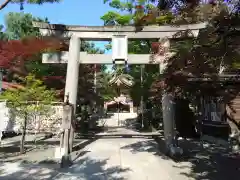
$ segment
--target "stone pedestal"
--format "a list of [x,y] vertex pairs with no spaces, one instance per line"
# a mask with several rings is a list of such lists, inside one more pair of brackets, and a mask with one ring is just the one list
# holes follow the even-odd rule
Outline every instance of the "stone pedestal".
[[60,147],[56,147],[55,150],[55,154],[54,155],[56,160],[61,160],[61,159],[65,152],[65,149]]

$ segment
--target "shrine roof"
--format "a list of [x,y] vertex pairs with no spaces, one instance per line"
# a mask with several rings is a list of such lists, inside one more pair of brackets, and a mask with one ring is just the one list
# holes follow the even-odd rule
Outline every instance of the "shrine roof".
[[112,78],[109,82],[110,85],[114,85],[115,83],[115,85],[120,86],[124,85],[128,87],[134,86],[132,85],[134,84],[133,80],[129,79],[127,79],[123,76],[119,75],[120,76],[116,76]]

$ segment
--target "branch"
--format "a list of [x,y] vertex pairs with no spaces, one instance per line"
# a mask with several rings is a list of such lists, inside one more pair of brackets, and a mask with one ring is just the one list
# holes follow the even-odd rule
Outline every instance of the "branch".
[[0,6],[0,10],[4,9],[12,0],[5,0]]

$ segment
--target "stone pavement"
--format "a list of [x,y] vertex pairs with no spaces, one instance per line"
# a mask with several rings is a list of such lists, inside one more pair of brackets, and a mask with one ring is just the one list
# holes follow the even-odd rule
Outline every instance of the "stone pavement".
[[[38,135],[36,136],[32,134],[27,134],[26,137],[25,144],[25,148],[27,152],[27,153],[23,154],[19,154],[19,150],[21,135],[7,138],[4,139],[0,147],[0,163],[5,162],[20,161],[25,161],[37,163],[42,162],[50,161],[54,160],[55,152],[55,148],[60,145],[60,141],[59,137],[54,136],[52,137],[45,137],[46,134],[36,134]],[[74,142],[74,146],[77,146],[85,141],[84,139],[75,139]],[[34,141],[36,137],[38,141],[36,142]]]
[[[48,180],[132,180],[192,180],[196,179],[223,180],[227,179],[227,177],[232,180],[239,180],[240,170],[240,159],[228,157],[224,154],[215,146],[208,146],[205,150],[198,152],[191,152],[196,154],[190,159],[178,163],[173,161],[165,156],[158,150],[158,146],[154,140],[141,138],[107,138],[96,140],[78,152],[78,156],[71,167],[65,169],[61,169],[55,164],[45,165],[47,164],[20,164],[20,162],[8,163],[0,163],[0,180]],[[189,149],[193,149],[195,148],[188,145]],[[216,149],[219,153],[212,153]]]
[[[188,158],[180,162],[176,162],[168,158],[159,151],[159,145],[152,139],[140,137],[134,138],[123,138],[103,137],[92,142],[79,151],[72,166],[65,169],[61,169],[55,164],[20,164],[20,162],[10,163],[0,163],[0,179],[13,180],[96,180],[192,180],[196,179],[223,180],[228,179],[235,180],[239,179],[240,171],[240,159],[235,157],[233,158],[225,154],[225,148],[211,145],[204,149],[200,149],[199,142],[193,141],[184,148],[191,153]],[[124,128],[116,128],[119,131],[126,134],[139,133],[132,130]]]
[[[179,169],[173,168],[174,162],[165,159],[159,155],[157,145],[155,141],[150,139],[143,139],[133,138],[125,139],[119,138],[121,139],[100,139],[86,147],[84,150],[85,154],[77,159],[76,163],[69,169],[71,173],[77,173],[83,179],[95,180],[100,179],[106,180],[110,179],[115,180],[159,180],[186,179]],[[63,177],[67,175],[59,175],[58,178]]]
[[100,121],[100,125],[104,125],[106,127],[114,127],[121,126],[125,125],[126,121],[131,120],[133,119],[134,121],[137,117],[137,113],[110,113],[107,115],[108,117],[101,118]]
[[[9,163],[1,164],[0,171],[0,179],[19,180],[25,179],[32,180],[52,179],[61,180],[128,180],[171,180],[175,179],[179,180],[184,179],[190,179],[180,173],[182,172],[186,173],[190,170],[189,163],[184,163],[184,168],[179,169],[179,168],[173,166],[180,166],[171,160],[167,159],[158,152],[158,145],[153,139],[135,138],[107,138],[105,139],[99,139],[85,147],[81,151],[71,167],[67,169],[60,169],[54,165],[31,165],[15,163]],[[131,130],[125,129],[126,133],[130,133]]]

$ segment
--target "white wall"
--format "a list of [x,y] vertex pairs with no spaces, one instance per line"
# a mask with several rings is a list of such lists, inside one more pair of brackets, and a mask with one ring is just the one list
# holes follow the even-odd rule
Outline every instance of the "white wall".
[[[27,131],[30,132],[56,132],[59,130],[61,123],[63,106],[61,105],[52,105],[50,108],[49,112],[45,115],[38,116],[32,117],[31,115],[28,119],[27,126]],[[6,102],[0,102],[0,131],[16,131],[14,132],[20,131],[20,125],[22,121],[23,123],[23,119],[19,117],[14,117],[13,113],[12,113],[11,109],[6,106]]]

